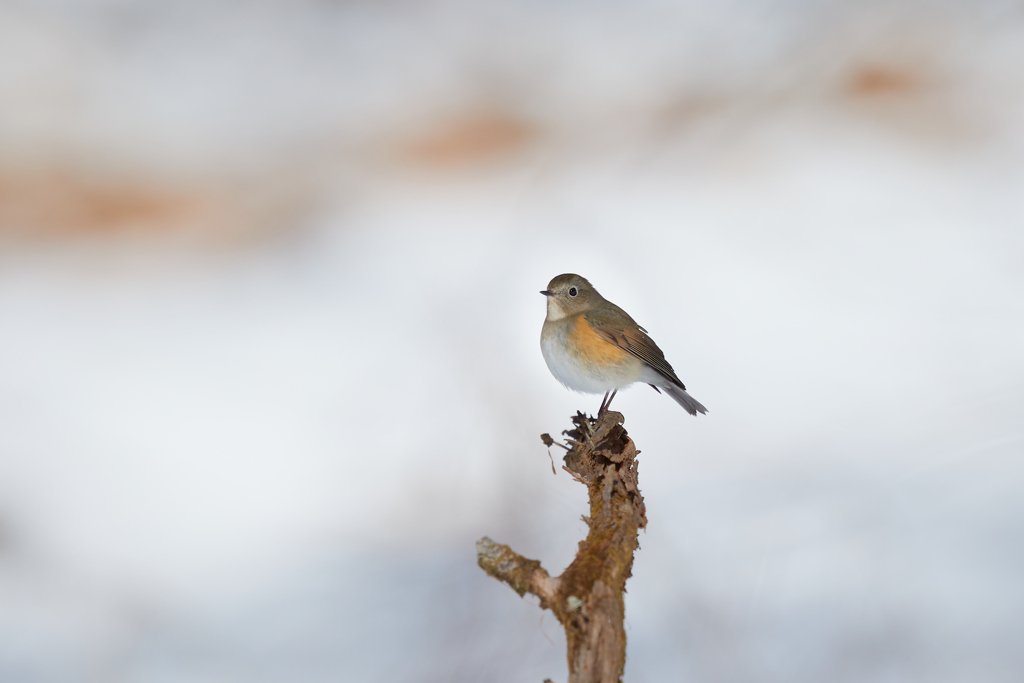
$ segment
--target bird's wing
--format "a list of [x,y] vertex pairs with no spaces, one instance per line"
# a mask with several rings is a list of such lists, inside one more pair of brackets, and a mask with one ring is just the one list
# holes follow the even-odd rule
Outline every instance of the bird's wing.
[[635,323],[625,312],[620,311],[589,311],[584,314],[587,321],[600,337],[633,355],[654,369],[674,384],[685,390],[685,387],[665,358],[662,351],[640,326]]

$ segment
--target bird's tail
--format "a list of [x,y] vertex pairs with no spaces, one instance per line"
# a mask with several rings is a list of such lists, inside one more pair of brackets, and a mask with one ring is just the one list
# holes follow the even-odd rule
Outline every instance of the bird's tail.
[[689,395],[685,389],[675,385],[670,384],[659,387],[664,390],[691,415],[696,415],[697,413],[706,414],[707,410],[702,404]]

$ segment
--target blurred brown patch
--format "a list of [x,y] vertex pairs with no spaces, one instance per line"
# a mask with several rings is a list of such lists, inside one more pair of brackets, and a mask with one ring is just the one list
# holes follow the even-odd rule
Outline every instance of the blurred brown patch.
[[0,171],[0,237],[31,240],[89,238],[137,234],[180,234],[199,238],[232,239],[266,230],[268,221],[279,216],[277,196],[259,189],[212,185],[189,185],[130,178],[103,178],[90,174],[62,169],[28,171],[8,170]]
[[887,65],[876,62],[863,65],[850,71],[841,88],[844,105],[853,105],[853,110],[860,116],[901,135],[912,137],[930,144],[959,144],[975,140],[983,131],[983,124],[956,94],[956,83],[945,76],[940,66],[925,55],[913,60]]
[[435,166],[456,166],[495,158],[515,151],[523,147],[536,137],[536,132],[532,126],[520,120],[501,113],[487,112],[464,117],[444,124],[408,146],[405,150],[405,156],[417,164]]
[[876,66],[865,66],[856,70],[851,76],[847,84],[847,91],[852,95],[858,97],[873,97],[886,95],[907,93],[919,90],[922,84],[919,77],[907,70],[900,70],[892,67]]
[[726,99],[718,96],[696,93],[683,93],[675,98],[667,101],[664,107],[655,112],[652,124],[652,131],[656,134],[671,134],[689,128],[698,122],[720,113],[728,103]]
[[0,231],[6,234],[60,235],[66,233],[91,234],[108,234],[142,229],[164,231],[194,221],[209,210],[205,205],[209,200],[184,191],[144,186],[136,183],[95,182],[60,170],[24,173],[10,172],[0,174]]

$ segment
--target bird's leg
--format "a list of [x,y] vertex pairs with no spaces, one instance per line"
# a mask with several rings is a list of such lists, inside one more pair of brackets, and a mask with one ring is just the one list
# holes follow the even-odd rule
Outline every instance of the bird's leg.
[[617,393],[617,389],[606,393],[599,409],[598,413],[598,417],[603,416],[609,409],[611,402],[614,398]]
[[612,391],[610,395],[606,397],[607,399],[604,405],[604,411],[606,412],[610,409],[610,405],[617,393],[617,389]]

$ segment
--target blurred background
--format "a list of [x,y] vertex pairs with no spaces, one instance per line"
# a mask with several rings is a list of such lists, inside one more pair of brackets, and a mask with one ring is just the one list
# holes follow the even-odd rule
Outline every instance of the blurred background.
[[548,374],[537,345],[549,278],[577,271],[647,327],[709,416],[696,419],[644,386],[615,399],[638,446],[649,519],[627,593],[627,681],[998,681],[1024,679],[1024,24],[1020,2],[606,1],[12,0],[0,1],[0,681],[21,682],[499,682],[565,680],[564,637],[556,620],[476,568],[474,542],[485,533],[560,573],[584,535],[585,491],[562,471],[555,477],[538,434],[565,430],[575,409],[595,411],[601,397],[570,394]]

